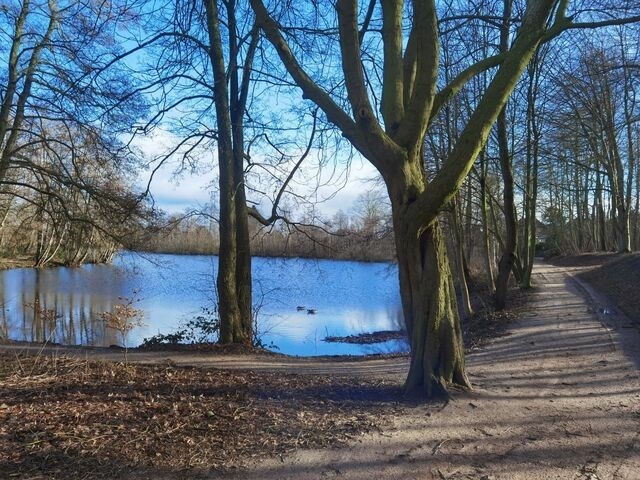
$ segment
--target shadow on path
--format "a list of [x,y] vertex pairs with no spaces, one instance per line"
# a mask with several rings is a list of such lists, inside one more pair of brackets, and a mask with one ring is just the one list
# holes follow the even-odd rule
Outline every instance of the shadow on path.
[[432,479],[601,479],[640,479],[640,383],[637,366],[640,349],[640,335],[622,317],[599,319],[593,298],[585,300],[576,284],[562,268],[538,262],[534,272],[536,283],[529,309],[511,328],[508,335],[494,339],[468,358],[468,370],[476,389],[471,393],[457,393],[440,413],[427,406],[406,408],[386,433],[364,436],[347,448],[336,450],[300,451],[290,457],[257,462],[233,479],[299,479],[338,478],[349,480],[369,480],[373,478]]

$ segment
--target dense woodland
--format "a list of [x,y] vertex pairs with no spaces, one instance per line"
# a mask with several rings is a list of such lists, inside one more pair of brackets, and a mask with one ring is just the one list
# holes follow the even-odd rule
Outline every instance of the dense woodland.
[[[27,259],[36,266],[106,262],[121,248],[184,253],[217,253],[220,257],[217,285],[222,343],[251,342],[251,255],[314,256],[398,262],[405,321],[412,345],[412,362],[406,389],[431,391],[453,383],[466,385],[458,312],[471,313],[467,282],[472,273],[494,292],[496,308],[504,308],[511,283],[529,287],[534,255],[596,251],[626,252],[640,248],[640,134],[638,89],[640,85],[640,4],[634,1],[502,0],[467,2],[452,0],[300,2],[245,0],[113,1],[7,1],[0,9],[0,253],[5,257]],[[182,170],[197,169],[211,177],[214,205],[203,211],[170,217],[157,210],[147,187],[136,180],[140,172],[154,172],[163,162],[179,160]],[[343,170],[356,155],[365,158],[380,173],[376,186],[338,214],[325,219],[318,204],[321,189],[345,185]],[[140,139],[155,135],[173,139],[166,151],[152,155],[140,149]]]

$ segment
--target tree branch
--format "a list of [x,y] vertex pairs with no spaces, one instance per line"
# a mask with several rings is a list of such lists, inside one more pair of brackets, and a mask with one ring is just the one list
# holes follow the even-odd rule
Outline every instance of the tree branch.
[[402,52],[403,46],[402,30],[403,12],[403,1],[391,0],[382,0],[383,20],[383,50],[384,56],[381,110],[385,125],[385,130],[389,133],[396,132],[404,115],[404,103],[403,99],[404,89]]
[[439,39],[437,14],[434,0],[414,0],[414,23],[413,30],[416,30],[416,69],[415,80],[408,107],[397,132],[393,137],[396,142],[408,150],[414,150],[420,148],[425,134],[437,87],[439,56]]
[[469,171],[482,148],[485,144],[492,126],[514,88],[517,82],[546,33],[545,27],[556,0],[540,0],[529,4],[524,19],[512,47],[507,53],[501,66],[469,120],[453,150],[428,187],[409,208],[407,214],[415,218],[410,224],[418,226],[412,234],[418,235],[435,220],[441,207],[451,200]]
[[270,217],[267,218],[261,215],[254,205],[248,208],[248,214],[264,226],[269,226],[277,220],[285,220],[285,217],[278,214],[277,212],[280,201],[288,185],[301,165],[308,156],[311,150],[315,138],[317,123],[317,109],[313,113],[313,122],[312,131],[307,146],[305,150],[283,183],[273,203]]
[[342,110],[324,90],[312,80],[298,62],[275,22],[266,9],[262,0],[251,0],[251,4],[256,16],[257,22],[275,48],[278,55],[290,75],[303,93],[303,98],[313,101],[325,114],[331,123],[335,124],[343,133],[345,137],[358,143],[362,143],[358,137],[353,119]]

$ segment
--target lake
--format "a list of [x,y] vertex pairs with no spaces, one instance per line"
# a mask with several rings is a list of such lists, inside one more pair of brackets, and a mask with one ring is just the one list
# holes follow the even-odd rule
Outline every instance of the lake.
[[[13,269],[0,272],[0,338],[25,341],[47,341],[70,345],[110,346],[117,345],[137,346],[145,339],[159,333],[166,334],[176,331],[187,321],[203,314],[203,307],[212,311],[215,304],[214,284],[218,257],[194,255],[140,254],[123,252],[109,265],[86,265],[76,268],[59,267],[46,269]],[[397,340],[367,345],[323,342],[325,336],[343,336],[376,331],[398,329],[402,324],[402,318],[396,268],[394,264],[305,259],[253,258],[254,289],[254,307],[258,312],[258,329],[262,342],[278,352],[301,356],[388,353],[408,350],[406,342]],[[143,326],[132,329],[123,341],[120,333],[105,326],[99,315],[127,299],[136,299],[134,306],[144,311]],[[314,309],[316,314],[308,314],[307,309]]]

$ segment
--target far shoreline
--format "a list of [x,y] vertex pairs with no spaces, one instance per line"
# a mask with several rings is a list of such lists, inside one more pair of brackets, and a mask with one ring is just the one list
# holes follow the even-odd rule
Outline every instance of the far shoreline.
[[[351,258],[331,257],[294,256],[252,255],[252,259],[298,260],[348,262],[354,262],[372,264],[380,264],[395,265],[395,259],[388,259],[384,260],[380,259]],[[99,264],[95,262],[85,262],[79,265],[66,265],[54,262],[40,267],[35,266],[33,261],[27,258],[21,257],[14,258],[3,257],[0,260],[0,271],[25,268],[30,269],[46,269],[62,267],[71,268],[77,268],[91,264]],[[178,252],[159,252],[143,250],[136,250],[124,249],[117,252],[116,256],[125,253],[136,255],[143,258],[147,255],[159,255],[189,257],[218,257],[218,253],[200,253]],[[108,265],[114,262],[104,262],[103,264]]]

